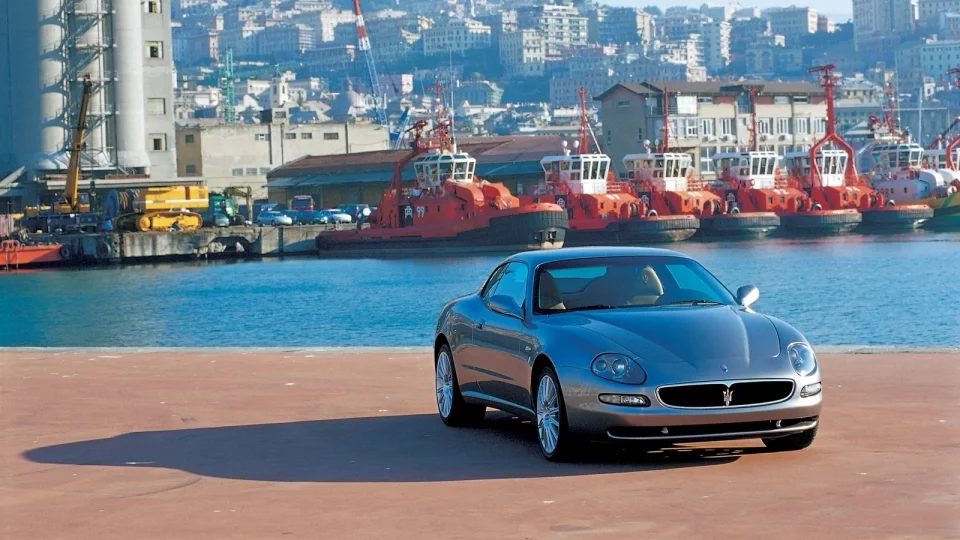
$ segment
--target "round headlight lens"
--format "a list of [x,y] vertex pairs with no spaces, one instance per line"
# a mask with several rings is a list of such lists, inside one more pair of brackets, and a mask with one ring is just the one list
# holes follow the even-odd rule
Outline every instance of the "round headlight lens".
[[628,384],[641,384],[645,382],[646,374],[637,362],[627,356],[614,353],[606,353],[598,356],[594,359],[591,365],[591,371],[596,375],[602,378],[613,381]]
[[802,343],[794,343],[788,349],[788,357],[796,373],[801,376],[806,376],[816,371],[817,367],[817,361],[816,356],[812,348],[808,344]]

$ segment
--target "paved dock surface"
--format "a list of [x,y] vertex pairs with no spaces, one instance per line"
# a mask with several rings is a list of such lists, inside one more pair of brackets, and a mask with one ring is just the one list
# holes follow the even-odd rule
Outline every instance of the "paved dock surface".
[[825,381],[825,406],[819,437],[808,451],[769,454],[758,441],[691,445],[646,455],[600,444],[579,464],[550,464],[540,458],[531,426],[497,412],[479,429],[446,429],[436,416],[431,358],[421,353],[325,353],[300,351],[255,353],[41,351],[0,353],[0,537],[4,539],[344,539],[499,538],[766,539],[960,539],[960,354],[824,355],[821,360]]

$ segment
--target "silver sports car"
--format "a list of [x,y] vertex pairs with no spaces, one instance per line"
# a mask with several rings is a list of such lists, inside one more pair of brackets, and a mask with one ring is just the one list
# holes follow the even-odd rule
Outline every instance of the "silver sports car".
[[820,372],[813,348],[797,330],[783,321],[750,310],[760,293],[754,286],[743,286],[734,295],[697,261],[671,250],[636,248],[569,248],[560,250],[520,253],[501,262],[478,291],[450,302],[441,311],[436,329],[435,352],[436,391],[439,414],[446,425],[477,424],[488,406],[535,420],[541,452],[549,460],[568,458],[581,440],[595,439],[634,441],[666,446],[678,442],[758,438],[771,450],[794,450],[808,447],[815,438],[822,401]]

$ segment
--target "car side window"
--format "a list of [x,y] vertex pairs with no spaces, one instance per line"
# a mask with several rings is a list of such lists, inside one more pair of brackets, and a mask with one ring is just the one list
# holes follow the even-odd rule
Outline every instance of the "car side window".
[[497,284],[488,298],[494,296],[506,296],[511,298],[515,301],[517,306],[524,307],[524,302],[526,294],[526,286],[528,274],[528,270],[526,265],[521,263],[511,263],[506,266],[505,271],[501,274]]
[[497,268],[488,280],[483,289],[481,296],[484,300],[488,300],[493,294],[507,266],[504,265]]

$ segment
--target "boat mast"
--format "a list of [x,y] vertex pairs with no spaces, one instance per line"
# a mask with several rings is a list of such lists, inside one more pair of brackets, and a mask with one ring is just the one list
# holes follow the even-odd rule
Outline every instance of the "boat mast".
[[669,107],[670,101],[670,94],[667,88],[664,86],[662,94],[663,124],[662,131],[662,142],[659,150],[661,153],[665,153],[669,152],[670,142],[669,143],[670,127]]
[[586,109],[586,90],[582,86],[579,90],[580,108],[580,114],[579,145],[577,149],[577,154],[590,153],[586,150],[588,147],[588,133],[589,127]]
[[853,149],[836,131],[835,102],[835,95],[836,79],[832,72],[836,67],[835,63],[813,67],[808,70],[809,73],[817,73],[820,84],[824,89],[827,113],[827,120],[825,132],[825,136],[812,146],[809,152],[810,166],[810,175],[811,187],[821,187],[822,175],[817,159],[819,153],[826,143],[832,142],[846,153],[848,158],[845,170],[845,179],[850,186],[857,183],[857,175],[855,163],[855,153]]
[[759,90],[755,87],[751,87],[749,90],[749,97],[751,120],[750,135],[748,147],[748,151],[752,151],[754,152],[759,151],[757,136],[757,119],[756,100],[759,94]]

